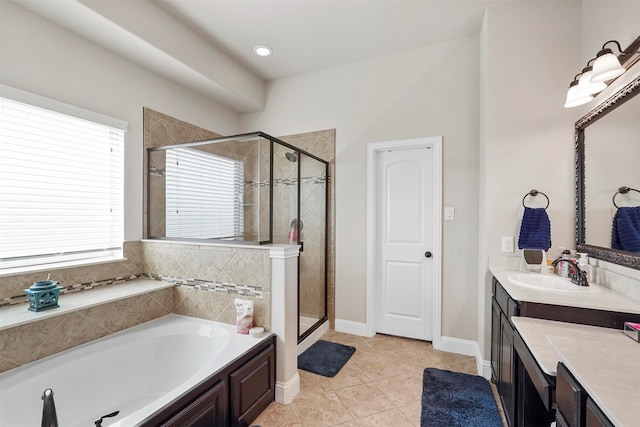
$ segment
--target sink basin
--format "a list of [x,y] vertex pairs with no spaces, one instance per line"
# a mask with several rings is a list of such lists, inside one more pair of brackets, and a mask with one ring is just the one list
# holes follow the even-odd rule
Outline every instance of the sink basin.
[[549,274],[519,273],[508,277],[509,281],[514,284],[526,287],[545,290],[564,292],[587,293],[598,292],[599,288],[595,286],[586,286],[588,287],[578,286],[573,283],[567,278],[563,278]]

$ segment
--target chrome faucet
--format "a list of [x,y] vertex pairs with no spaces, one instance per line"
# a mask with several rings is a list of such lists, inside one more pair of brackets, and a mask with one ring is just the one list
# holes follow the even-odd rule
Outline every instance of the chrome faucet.
[[42,416],[41,427],[58,427],[58,423],[55,405],[53,397],[53,390],[49,388],[44,391],[42,396],[43,404],[43,411]]
[[587,273],[580,268],[576,263],[570,260],[560,257],[553,261],[551,265],[554,267],[560,262],[565,262],[570,265],[570,274],[571,282],[579,286],[589,286],[587,277]]

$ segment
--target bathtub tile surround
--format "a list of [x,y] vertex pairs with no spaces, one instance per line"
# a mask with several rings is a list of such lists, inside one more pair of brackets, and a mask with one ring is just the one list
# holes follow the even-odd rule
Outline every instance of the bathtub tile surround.
[[141,242],[124,242],[123,260],[85,266],[51,270],[46,270],[38,272],[24,274],[0,276],[0,307],[7,304],[26,301],[23,291],[37,281],[46,279],[48,274],[52,274],[50,279],[59,282],[59,285],[67,288],[60,293],[70,292],[82,288],[87,288],[109,284],[115,278],[128,278],[138,276],[142,269],[142,263]]
[[[116,332],[171,313],[173,306],[173,289],[167,288],[96,306],[6,329],[0,330],[0,373]],[[65,302],[61,297],[61,305]]]
[[146,274],[157,275],[164,278],[189,279],[198,279],[210,282],[239,284],[253,287],[267,292],[271,289],[269,283],[270,271],[270,262],[268,250],[245,248],[240,245],[234,247],[215,245],[217,246],[183,243],[167,243],[163,241],[147,240],[142,244],[143,259],[142,272]]
[[267,331],[271,330],[271,261],[268,248],[255,248],[202,245],[183,243],[170,243],[146,239],[143,243],[143,270],[145,274],[178,284],[174,289],[175,313],[236,325],[236,316],[233,302],[236,297],[248,298],[254,300],[254,325],[264,327]]
[[271,311],[271,298],[269,294],[259,298],[235,294],[235,293],[223,293],[215,291],[202,292],[201,290],[191,286],[176,286],[174,289],[174,313],[210,320],[214,320],[223,323],[236,325],[236,312],[234,300],[240,296],[244,299],[251,299],[254,303],[254,326],[261,326],[268,330],[270,329],[271,321],[270,317]]

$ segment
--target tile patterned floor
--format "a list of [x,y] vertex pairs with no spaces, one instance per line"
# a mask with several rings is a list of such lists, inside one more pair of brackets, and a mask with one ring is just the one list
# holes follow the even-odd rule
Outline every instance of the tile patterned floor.
[[314,427],[337,426],[344,427],[367,426],[420,427],[422,373],[427,366],[477,375],[476,358],[434,350],[429,342],[377,334],[373,339],[336,332],[330,329],[322,339],[356,347],[356,351],[349,361],[335,377],[328,378],[300,370],[301,390],[290,405],[273,402],[251,425],[266,427]]

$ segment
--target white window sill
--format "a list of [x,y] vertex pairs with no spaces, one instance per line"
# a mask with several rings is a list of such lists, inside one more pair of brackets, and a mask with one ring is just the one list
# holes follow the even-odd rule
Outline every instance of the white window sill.
[[172,283],[150,279],[139,278],[121,284],[105,286],[89,290],[67,294],[61,294],[59,300],[60,307],[39,312],[28,311],[28,304],[19,304],[6,307],[0,309],[0,330],[6,329],[46,319],[103,304],[162,289],[173,287]]

